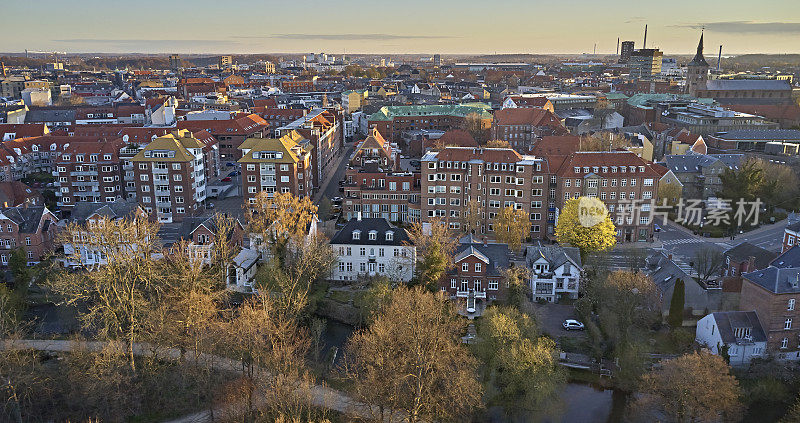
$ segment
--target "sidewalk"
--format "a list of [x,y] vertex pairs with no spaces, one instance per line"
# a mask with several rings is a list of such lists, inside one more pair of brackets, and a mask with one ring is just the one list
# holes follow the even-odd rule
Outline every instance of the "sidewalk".
[[[331,167],[331,172],[329,175],[325,175],[326,180],[323,186],[319,187],[314,195],[313,199],[314,203],[319,203],[327,191],[331,183],[333,183],[336,176],[339,171],[342,164],[342,161],[349,158],[351,152],[352,146],[345,146],[342,152],[336,162],[335,166]],[[338,183],[338,180],[335,182]]]
[[[786,219],[784,219],[774,223],[761,225],[757,228],[750,231],[744,232],[741,234],[736,234],[736,236],[747,236],[756,235],[762,232],[785,226],[786,224]],[[708,242],[722,242],[729,241],[730,237],[721,237],[715,238],[707,237],[703,237],[699,235],[694,235],[693,231],[673,221],[668,220],[676,229],[690,235],[697,236]]]

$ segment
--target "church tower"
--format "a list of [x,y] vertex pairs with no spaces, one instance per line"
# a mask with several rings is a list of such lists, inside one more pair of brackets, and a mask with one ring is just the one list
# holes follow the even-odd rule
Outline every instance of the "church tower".
[[691,96],[698,97],[698,91],[704,91],[708,80],[709,66],[703,55],[703,34],[701,31],[701,36],[698,45],[696,54],[692,60],[687,65],[687,91]]

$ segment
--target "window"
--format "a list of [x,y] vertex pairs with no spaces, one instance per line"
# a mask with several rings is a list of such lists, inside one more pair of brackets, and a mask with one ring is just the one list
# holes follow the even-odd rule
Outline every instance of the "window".
[[788,348],[788,338],[783,338],[781,341],[781,346],[780,348],[784,349]]
[[[31,239],[30,237],[26,237],[25,240],[25,245],[30,246],[31,244]],[[792,299],[791,301],[793,301]]]
[[469,271],[469,263],[466,263],[466,262],[462,264],[462,271],[467,272]]
[[352,239],[355,240],[359,240],[360,238],[360,231],[356,230],[352,232]]
[[450,287],[452,288],[450,289],[456,289],[457,287],[457,280],[454,278],[453,277],[450,281],[451,283]]
[[366,249],[365,247],[361,247],[359,250],[360,256],[365,256],[366,254]]
[[368,235],[369,240],[376,240],[377,238],[377,232],[375,231],[370,231]]
[[787,310],[792,311],[790,310],[794,310],[795,306],[795,299],[789,299],[788,304]]
[[393,241],[393,232],[389,231],[387,231],[385,237],[386,241]]
[[490,280],[488,283],[488,289],[491,290],[497,290],[498,288],[498,282],[495,280]]
[[475,263],[475,272],[481,272],[482,264],[483,263]]
[[786,318],[784,328],[784,330],[790,330],[792,326],[792,318]]

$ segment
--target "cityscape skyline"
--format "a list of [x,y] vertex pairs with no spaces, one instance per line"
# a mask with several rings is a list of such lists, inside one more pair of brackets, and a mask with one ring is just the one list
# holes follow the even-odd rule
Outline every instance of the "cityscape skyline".
[[[15,20],[5,24],[7,33],[27,35],[0,39],[0,52],[53,51],[72,53],[146,53],[212,54],[297,53],[324,51],[334,54],[403,54],[418,53],[465,54],[571,54],[592,53],[596,45],[597,54],[615,54],[618,41],[631,40],[641,49],[645,23],[649,26],[648,48],[659,48],[667,54],[691,54],[701,29],[705,27],[707,47],[723,45],[723,54],[772,53],[800,53],[800,48],[795,41],[800,35],[800,22],[787,21],[785,17],[800,16],[800,2],[785,0],[767,0],[755,15],[750,3],[740,0],[714,2],[706,8],[717,6],[713,20],[698,20],[694,1],[679,0],[665,4],[636,4],[623,0],[610,0],[601,8],[585,0],[573,0],[560,4],[535,2],[507,1],[500,7],[488,10],[476,1],[439,1],[434,3],[411,0],[402,8],[390,12],[361,1],[351,1],[346,4],[313,4],[305,1],[275,6],[274,2],[255,3],[233,0],[222,5],[208,0],[191,1],[192,19],[187,22],[180,18],[190,3],[181,0],[164,4],[151,0],[142,0],[124,11],[124,19],[118,19],[119,7],[94,0],[82,0],[68,4],[51,0],[32,3],[18,2],[5,6],[9,16],[32,16],[44,9],[58,20]],[[92,26],[78,27],[73,22],[93,22]]]

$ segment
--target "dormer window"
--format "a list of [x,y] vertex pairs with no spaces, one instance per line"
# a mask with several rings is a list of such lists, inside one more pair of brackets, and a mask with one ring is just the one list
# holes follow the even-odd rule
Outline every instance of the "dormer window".
[[583,173],[589,173],[589,167],[583,167]]
[[580,173],[580,167],[574,167],[574,172],[576,173]]
[[387,233],[386,231],[385,237],[386,241],[393,241],[393,233],[392,231],[388,231]]
[[375,230],[371,231],[370,231],[368,235],[370,241],[371,240],[376,240],[377,238],[377,231],[373,231]]
[[362,233],[358,230],[356,230],[352,232],[352,239],[355,240],[360,240],[360,233]]

